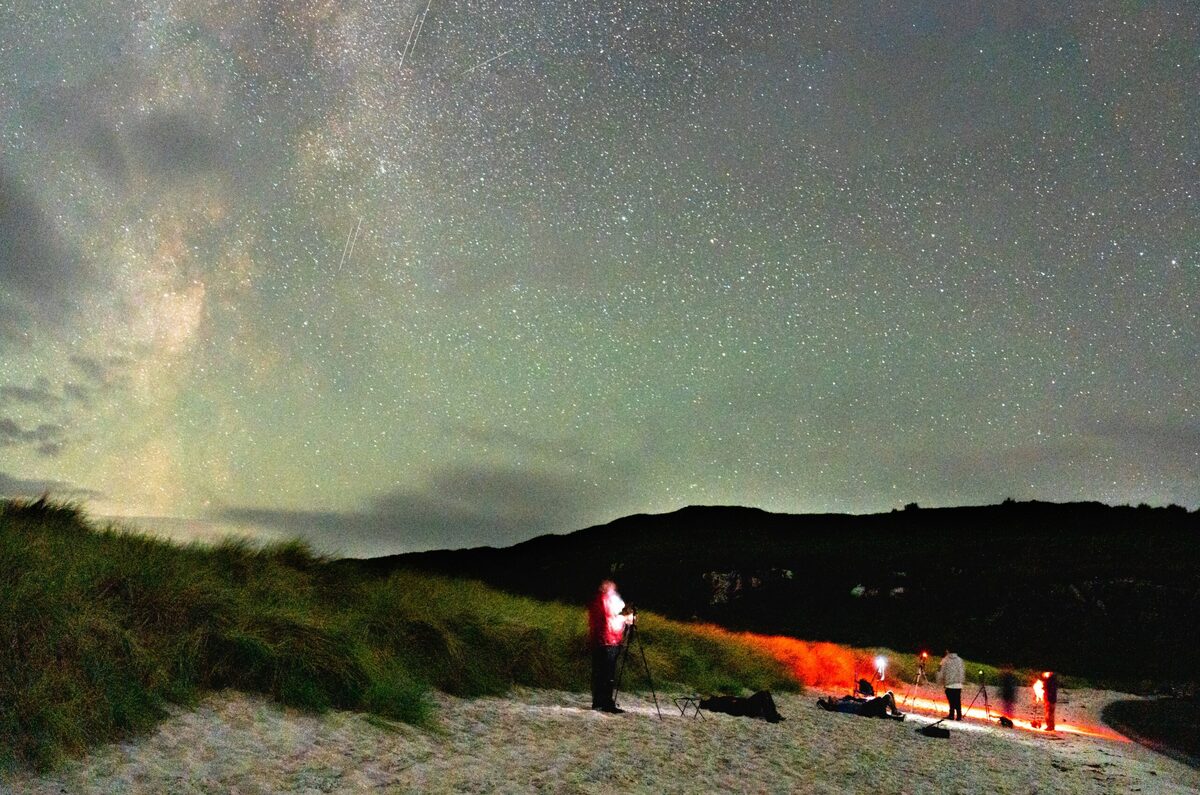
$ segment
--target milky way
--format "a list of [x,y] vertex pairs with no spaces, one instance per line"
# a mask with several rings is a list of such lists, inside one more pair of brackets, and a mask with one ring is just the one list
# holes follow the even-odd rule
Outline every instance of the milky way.
[[19,3],[0,23],[0,493],[74,495],[101,516],[158,517],[182,536],[231,527],[266,536],[302,534],[327,551],[364,554],[511,541],[689,503],[736,503],[786,511],[865,511],[1023,499],[1200,504],[1200,421],[1196,385],[1200,344],[1200,10],[1191,2],[612,2],[225,0]]

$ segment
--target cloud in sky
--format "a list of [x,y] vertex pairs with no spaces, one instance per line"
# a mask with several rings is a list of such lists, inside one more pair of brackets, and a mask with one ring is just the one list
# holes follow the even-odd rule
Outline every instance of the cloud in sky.
[[0,472],[0,496],[7,497],[39,497],[47,493],[58,497],[91,499],[102,496],[99,492],[64,481],[49,479],[23,479]]
[[60,425],[49,423],[41,423],[31,427],[24,427],[12,418],[0,418],[0,448],[30,445],[38,454],[47,457],[57,456],[62,450],[65,429]]
[[301,535],[321,550],[349,556],[373,556],[437,548],[452,548],[486,545],[505,546],[536,535],[575,530],[594,520],[596,507],[606,501],[598,490],[567,476],[544,471],[525,471],[512,468],[452,467],[439,470],[418,489],[397,491],[372,500],[363,510],[351,512],[293,510],[231,506],[214,512],[211,518],[221,522],[262,527],[288,535]]
[[133,139],[135,150],[141,153],[145,164],[159,174],[173,178],[197,175],[216,169],[222,164],[222,149],[219,137],[215,130],[200,117],[181,112],[167,112],[155,115],[143,121],[134,132]]
[[94,283],[95,273],[76,246],[67,238],[62,228],[34,193],[10,165],[0,159],[0,342],[22,338],[30,326],[50,321],[54,325],[62,324],[69,312],[76,307],[79,296]]
[[1120,415],[1102,419],[1090,424],[1085,424],[1083,430],[1108,443],[1133,458],[1161,463],[1176,469],[1182,474],[1190,473],[1193,484],[1200,483],[1200,421],[1193,419],[1174,421],[1160,419],[1156,420]]
[[154,113],[144,118],[122,119],[119,125],[93,121],[79,134],[80,150],[103,176],[115,183],[124,185],[134,176],[148,177],[157,183],[168,183],[202,176],[226,166],[226,146],[212,120],[202,115],[184,110],[168,110]]
[[0,409],[6,409],[8,416],[0,416],[0,448],[26,449],[40,458],[58,458],[77,438],[79,421],[86,420],[101,397],[111,397],[127,386],[132,360],[124,356],[106,355],[94,356],[75,354],[67,357],[76,377],[55,383],[45,376],[38,376],[30,383],[0,383]]
[[55,394],[51,391],[49,379],[43,377],[38,377],[31,386],[26,387],[10,384],[6,385],[0,384],[0,407],[8,403],[19,403],[31,405],[46,409],[56,406],[64,399],[60,396]]
[[[92,388],[99,389],[107,389],[121,384],[134,360],[128,357],[116,355],[100,356],[74,354],[69,357],[70,363],[89,381]],[[76,389],[87,389],[76,384]]]

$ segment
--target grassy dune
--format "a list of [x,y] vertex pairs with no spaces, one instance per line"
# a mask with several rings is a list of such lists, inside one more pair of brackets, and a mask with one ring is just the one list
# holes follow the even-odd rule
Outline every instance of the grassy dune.
[[[502,693],[515,684],[586,691],[589,677],[583,608],[515,597],[473,582],[402,571],[382,579],[365,577],[322,558],[299,541],[261,547],[243,541],[183,546],[91,523],[75,505],[43,501],[0,501],[0,770],[29,765],[43,770],[91,745],[149,729],[163,717],[166,703],[190,705],[205,691],[227,687],[266,694],[287,705],[313,711],[340,707],[421,725],[432,720],[430,689],[466,696]],[[766,651],[739,638],[643,613],[645,651],[657,681],[704,692],[797,688],[796,678]]]

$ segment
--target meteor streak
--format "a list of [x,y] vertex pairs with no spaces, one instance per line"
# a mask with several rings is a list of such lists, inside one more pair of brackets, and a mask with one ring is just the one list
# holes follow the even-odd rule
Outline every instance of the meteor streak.
[[427,0],[427,4],[424,10],[421,14],[414,18],[408,38],[400,57],[397,69],[402,69],[405,60],[414,50],[433,0]]
[[515,51],[520,47],[515,46],[511,48],[479,63],[460,73],[459,77],[463,77]]
[[349,233],[347,240],[344,246],[342,256],[338,268],[338,272],[340,273],[346,261],[352,254],[354,246],[359,236],[363,218],[359,217],[356,225],[353,230]]

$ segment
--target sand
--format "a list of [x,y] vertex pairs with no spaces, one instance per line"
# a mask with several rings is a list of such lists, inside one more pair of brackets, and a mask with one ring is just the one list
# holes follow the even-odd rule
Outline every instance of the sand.
[[[101,748],[47,776],[24,774],[0,783],[0,793],[105,793],[580,792],[959,793],[1195,793],[1200,791],[1200,772],[1131,742],[1083,735],[1057,735],[999,728],[975,720],[952,725],[950,740],[925,738],[914,730],[933,719],[911,713],[904,723],[828,713],[815,706],[817,692],[776,697],[785,722],[776,724],[706,712],[702,719],[682,718],[668,696],[661,697],[664,719],[659,721],[651,702],[624,697],[629,713],[612,717],[587,709],[587,695],[520,688],[504,698],[461,699],[436,695],[439,727],[434,732],[403,725],[381,726],[360,714],[339,712],[316,716],[283,709],[262,698],[235,692],[214,693],[195,710],[176,712],[149,735]],[[1075,690],[1060,708],[1063,721],[1095,722],[1103,704],[1124,694]]]

